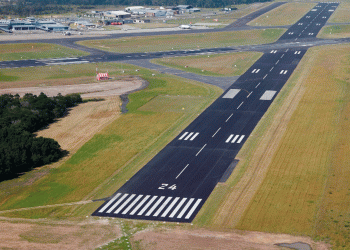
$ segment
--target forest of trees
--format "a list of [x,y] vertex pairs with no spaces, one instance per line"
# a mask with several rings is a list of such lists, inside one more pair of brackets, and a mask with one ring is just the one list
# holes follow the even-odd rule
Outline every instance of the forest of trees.
[[27,94],[22,98],[18,95],[13,95],[5,94],[0,96],[0,181],[11,178],[23,172],[28,171],[36,167],[56,161],[64,155],[64,152],[56,141],[52,139],[40,137],[36,137],[33,133],[55,121],[55,119],[63,116],[67,113],[67,109],[76,105],[82,102],[80,94],[73,94],[64,96],[60,95],[51,98],[42,93],[38,96],[31,94]]
[[271,0],[34,0],[30,1],[26,0],[12,0],[0,8],[0,15],[11,15],[26,16],[43,14],[58,13],[68,12],[73,10],[72,6],[68,5],[75,5],[87,8],[96,5],[126,5],[130,6],[134,5],[157,6],[175,6],[180,4],[187,5],[191,5],[196,7],[209,8],[220,8],[238,4],[247,4],[255,2],[266,2]]

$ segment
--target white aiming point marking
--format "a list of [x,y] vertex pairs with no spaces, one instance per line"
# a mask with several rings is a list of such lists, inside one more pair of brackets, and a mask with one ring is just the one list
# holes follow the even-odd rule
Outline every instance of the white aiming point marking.
[[233,99],[240,91],[240,89],[231,89],[221,98]]
[[265,91],[265,93],[261,96],[260,100],[272,100],[274,96],[276,93],[276,91],[269,90]]

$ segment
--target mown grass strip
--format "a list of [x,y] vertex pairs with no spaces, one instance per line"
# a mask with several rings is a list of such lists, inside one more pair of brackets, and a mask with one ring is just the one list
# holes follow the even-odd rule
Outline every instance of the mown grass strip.
[[0,61],[20,60],[37,59],[54,58],[75,57],[79,57],[89,55],[89,53],[69,48],[60,45],[41,43],[21,43],[17,44],[4,44],[0,45]]
[[162,65],[179,69],[184,71],[202,75],[215,76],[237,76],[242,74],[250,67],[261,57],[262,53],[254,52],[241,52],[239,53],[217,54],[194,56],[183,57],[169,58],[155,59],[150,62],[155,63]]
[[122,53],[152,52],[161,51],[192,49],[217,47],[221,47],[242,45],[261,44],[270,43],[276,41],[285,31],[285,29],[267,29],[263,30],[253,30],[228,32],[208,33],[194,34],[172,35],[147,36],[141,37],[128,37],[117,39],[91,40],[78,42],[80,44],[85,46],[107,51],[111,52]]
[[259,26],[274,26],[291,25],[298,21],[302,17],[313,7],[315,6],[315,3],[302,3],[287,3],[280,6],[279,7],[268,12],[251,21],[248,25]]
[[328,39],[342,38],[346,38],[350,37],[350,25],[334,25],[330,26],[324,26],[321,30],[317,37],[319,38]]

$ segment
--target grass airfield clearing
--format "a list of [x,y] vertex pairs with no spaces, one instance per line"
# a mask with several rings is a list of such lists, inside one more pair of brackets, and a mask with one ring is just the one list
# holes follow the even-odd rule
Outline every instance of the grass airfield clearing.
[[239,52],[241,53],[218,54],[205,55],[195,56],[191,56],[171,58],[167,58],[157,59],[151,60],[151,62],[170,67],[176,68],[184,71],[198,74],[202,75],[217,76],[237,76],[242,74],[254,64],[260,57],[263,53],[253,52]]
[[309,50],[285,87],[254,132],[252,139],[247,142],[238,156],[242,160],[228,181],[224,184],[218,185],[195,220],[195,224],[217,229],[235,229],[304,235],[331,243],[335,249],[346,249],[350,246],[349,238],[350,217],[348,210],[350,202],[349,166],[348,154],[350,146],[349,141],[349,75],[347,67],[350,61],[349,45],[315,47]]
[[[123,70],[128,74],[138,74],[151,83],[148,88],[139,92],[130,95],[129,113],[112,122],[97,134],[87,143],[83,146],[67,161],[60,166],[47,166],[28,173],[15,180],[6,181],[1,183],[2,188],[0,193],[2,210],[25,207],[40,206],[47,204],[54,204],[105,197],[111,195],[117,186],[122,184],[141,167],[143,162],[145,162],[157,152],[202,110],[222,92],[219,88],[207,85],[181,80],[177,77],[162,75],[152,76],[152,71],[142,69],[136,73],[136,67],[128,65],[122,65]],[[75,216],[88,215],[99,205],[94,203],[93,206],[85,206],[82,211],[68,212],[67,209],[51,208],[27,211],[23,211],[7,214],[9,216],[32,218],[58,217],[75,214]],[[114,71],[110,70],[110,76],[117,77],[122,70],[120,64],[100,64],[100,69],[114,68]],[[151,100],[155,100],[160,97],[158,105],[148,106],[147,111],[142,111],[142,107]],[[178,102],[169,101],[175,97],[179,101],[193,98],[195,105],[189,101],[185,105],[178,106]],[[71,70],[78,71],[83,67],[90,67],[94,69],[94,65],[70,65]],[[168,110],[158,111],[158,107],[165,104],[173,108],[172,113]],[[120,172],[115,179],[110,177],[115,175]]]
[[77,43],[81,45],[111,52],[120,53],[154,52],[165,51],[191,49],[206,48],[231,46],[240,45],[248,45],[270,43],[275,41],[284,33],[285,29],[267,29],[265,30],[251,30],[245,31],[223,32],[213,33],[191,34],[154,36],[132,37],[126,37],[118,39],[90,40],[79,42]]
[[[277,249],[275,243],[303,241],[308,243],[315,249],[327,249],[327,245],[319,241],[323,240],[333,245],[334,249],[347,249],[350,244],[349,191],[349,162],[347,158],[349,150],[349,77],[348,66],[350,62],[349,45],[317,47],[309,50],[296,70],[239,154],[240,163],[226,183],[218,185],[194,221],[193,225],[181,225],[113,219],[86,218],[103,202],[91,202],[92,199],[108,197],[127,180],[223,91],[215,87],[193,82],[143,69],[135,73],[136,67],[124,64],[108,63],[99,65],[100,70],[109,70],[110,75],[116,78],[121,77],[123,69],[129,75],[139,75],[150,82],[149,88],[130,95],[129,113],[112,121],[79,149],[70,159],[34,170],[16,179],[0,183],[0,217],[0,226],[13,229],[14,234],[0,233],[0,246],[18,248],[23,242],[36,249],[49,247],[83,249],[91,242],[91,248],[103,245],[112,239],[120,237],[103,248],[127,249],[131,246],[136,249],[173,248],[180,245],[190,249],[197,246],[210,247],[212,243],[224,246],[242,246],[242,248]],[[30,75],[29,69],[0,70],[1,86],[52,85],[87,82],[94,76],[95,64],[84,65],[56,66],[49,70],[38,67],[38,76],[27,79]],[[69,235],[81,238],[84,230],[68,228],[80,223],[90,237],[83,242],[71,242]],[[256,235],[235,229],[263,231]],[[101,238],[96,236],[106,232],[114,232]],[[91,231],[91,225],[99,225]],[[290,235],[303,235],[307,237],[296,237]],[[31,206],[42,206],[31,210]],[[25,72],[23,76],[16,72]],[[115,99],[110,105],[116,105]],[[83,206],[80,201],[87,202]]]
[[314,3],[286,3],[277,8],[270,11],[251,21],[248,25],[257,26],[274,26],[291,25],[298,21],[302,17],[313,7],[317,4]]
[[330,26],[327,26],[322,28],[318,36],[317,36],[318,38],[327,39],[347,38],[350,37],[350,25],[334,25]]
[[348,1],[341,1],[340,5],[337,8],[328,21],[330,23],[344,23],[349,22],[349,16],[350,6],[350,2]]
[[73,49],[68,48],[63,46],[53,44],[39,43],[25,43],[21,44],[4,44],[0,45],[0,61],[22,60],[33,59],[58,58],[73,57],[77,57],[89,55],[89,53]]

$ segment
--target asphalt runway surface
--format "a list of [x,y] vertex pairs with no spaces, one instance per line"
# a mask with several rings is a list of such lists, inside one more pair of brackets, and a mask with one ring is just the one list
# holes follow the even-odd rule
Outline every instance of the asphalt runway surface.
[[[234,161],[237,154],[292,73],[306,52],[308,47],[282,48],[277,46],[266,53],[245,73],[220,96],[216,101],[201,114],[184,130],[126,183],[111,197],[94,212],[93,216],[102,216],[135,219],[181,222],[191,222],[203,205],[227,169]],[[321,3],[311,10],[285,33],[279,41],[285,43],[289,41],[296,42],[300,39],[314,39],[338,5],[337,3]]]

